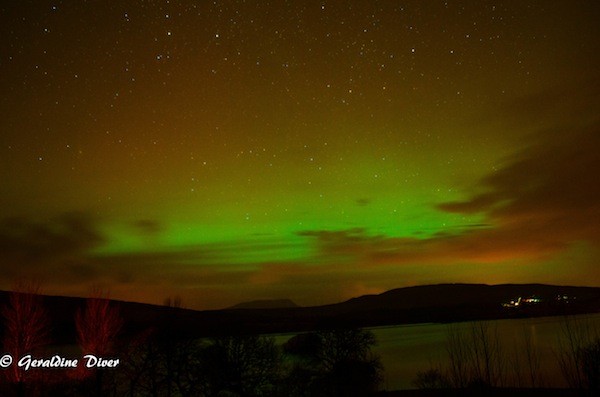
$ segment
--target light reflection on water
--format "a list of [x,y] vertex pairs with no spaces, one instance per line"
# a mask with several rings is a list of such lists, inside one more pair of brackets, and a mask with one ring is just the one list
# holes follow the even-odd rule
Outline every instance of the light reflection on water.
[[[446,350],[448,324],[418,324],[371,328],[377,339],[378,344],[373,351],[380,356],[385,372],[385,378],[382,387],[388,390],[414,388],[412,381],[419,371],[424,371],[433,367],[446,368],[448,361],[448,354]],[[506,368],[509,383],[515,372],[514,359],[523,349],[525,342],[525,336],[528,332],[540,358],[540,373],[545,387],[565,387],[566,385],[557,362],[557,354],[560,350],[560,339],[565,321],[564,317],[542,317],[523,319],[509,319],[489,321],[490,329],[497,331]],[[600,329],[600,314],[575,316],[574,320],[579,326],[588,327],[597,334]],[[452,324],[468,334],[472,326],[472,322]]]
[[[373,351],[380,356],[384,369],[384,379],[381,389],[392,390],[416,388],[412,383],[418,372],[434,368],[447,368],[448,354],[446,350],[446,340],[449,326],[469,334],[473,322],[464,322],[450,325],[433,323],[390,326],[368,328],[376,335],[377,343]],[[514,359],[524,349],[525,335],[529,334],[534,347],[540,358],[540,371],[542,387],[566,387],[557,360],[557,353],[561,350],[559,340],[563,332],[565,317],[541,317],[539,318],[494,320],[488,322],[491,330],[497,333],[501,348],[508,382],[514,385],[515,368]],[[597,337],[600,330],[600,314],[571,316],[573,324],[590,328]],[[277,344],[282,344],[295,334],[274,335]]]

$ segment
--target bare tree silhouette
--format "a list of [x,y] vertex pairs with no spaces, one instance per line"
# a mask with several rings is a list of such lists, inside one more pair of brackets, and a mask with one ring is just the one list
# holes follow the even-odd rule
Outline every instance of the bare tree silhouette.
[[[97,289],[92,292],[91,297],[87,299],[84,307],[79,309],[75,315],[75,321],[78,343],[84,354],[91,354],[100,357],[106,357],[115,353],[115,345],[117,336],[123,325],[123,321],[118,307],[108,299],[108,293],[104,294],[101,290]],[[104,370],[96,368],[92,370],[84,368],[80,365],[78,369],[78,374],[80,378],[85,378],[95,374],[93,388],[96,395],[106,395],[105,387],[107,382],[104,378]]]
[[[43,298],[39,295],[40,289],[39,284],[21,281],[16,283],[9,295],[8,302],[1,310],[5,323],[5,331],[3,339],[4,351],[11,355],[15,361],[24,355],[34,353],[50,342],[50,318],[43,303]],[[36,371],[25,371],[14,363],[4,372],[8,381],[16,385],[18,395],[25,395],[25,382],[36,376]]]
[[109,300],[108,294],[104,294],[99,290],[95,290],[87,300],[84,308],[80,308],[77,312],[75,318],[78,342],[84,353],[89,353],[101,356],[110,354],[114,352],[114,346],[117,336],[123,325],[123,320],[120,314],[119,308]]
[[563,375],[569,386],[576,389],[589,389],[596,390],[600,388],[600,336],[597,329],[591,323],[588,318],[570,317],[566,316],[561,324],[561,333],[558,344],[557,358]]

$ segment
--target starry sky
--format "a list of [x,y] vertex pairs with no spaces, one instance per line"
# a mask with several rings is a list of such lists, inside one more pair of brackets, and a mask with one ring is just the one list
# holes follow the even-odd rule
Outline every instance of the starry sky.
[[184,0],[150,1],[7,1],[0,2],[0,288],[7,289],[17,280],[37,280],[45,293],[84,296],[93,288],[106,289],[112,298],[157,303],[176,295],[191,309],[221,308],[247,300],[289,298],[302,305],[324,304],[404,286],[446,282],[509,283],[532,282],[600,286],[600,78],[600,3],[593,1],[216,1]]

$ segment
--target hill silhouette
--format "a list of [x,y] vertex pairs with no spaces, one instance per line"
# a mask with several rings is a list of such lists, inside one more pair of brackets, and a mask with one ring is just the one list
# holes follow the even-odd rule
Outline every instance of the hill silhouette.
[[[431,322],[445,322],[587,313],[600,312],[600,287],[578,287],[529,284],[488,285],[478,284],[441,284],[394,289],[378,295],[365,295],[342,302],[323,306],[305,307],[292,306],[292,301],[256,301],[234,306],[230,309],[201,311],[131,302],[112,301],[118,306],[125,321],[123,333],[134,334],[147,329],[167,329],[171,336],[177,338],[193,338],[210,336],[239,334],[293,332],[350,326],[358,327]],[[77,309],[84,306],[85,298],[44,296],[44,302],[52,318],[54,340],[58,343],[69,343],[75,340],[74,315]],[[533,296],[539,298],[540,303],[510,308],[502,307],[503,302]],[[8,293],[0,291],[0,306],[7,301]],[[568,302],[557,297],[569,296]],[[273,305],[272,309],[264,305]]]
[[508,284],[496,285],[474,284],[441,284],[409,287],[395,289],[376,295],[364,295],[332,306],[350,310],[391,308],[400,309],[413,309],[437,307],[444,308],[462,306],[496,305],[519,296],[523,297],[534,296],[538,297],[544,302],[551,302],[558,296],[575,296],[582,300],[589,300],[599,297],[600,288],[594,287],[578,287],[537,284]]
[[275,299],[271,300],[257,300],[246,302],[239,303],[227,309],[262,309],[285,308],[294,308],[299,307],[296,303],[289,299]]

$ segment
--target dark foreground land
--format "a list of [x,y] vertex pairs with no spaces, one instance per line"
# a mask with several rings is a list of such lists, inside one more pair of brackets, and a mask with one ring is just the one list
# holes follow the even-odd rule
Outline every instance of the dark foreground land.
[[378,397],[586,397],[597,396],[597,391],[586,391],[569,389],[521,388],[495,388],[497,389],[479,390],[451,389],[429,390],[406,390],[382,392],[375,395]]
[[[494,375],[499,358],[494,336],[482,320],[466,334],[452,334],[451,355],[463,365],[460,374],[465,382],[447,382],[439,371],[428,371],[417,384],[426,387],[474,385],[478,388],[404,390],[374,393],[380,385],[383,367],[378,357],[370,353],[376,341],[374,333],[361,327],[396,324],[464,321],[590,313],[600,312],[600,288],[566,287],[542,285],[497,285],[447,284],[396,289],[382,294],[358,297],[338,304],[315,307],[295,307],[288,302],[276,302],[288,307],[262,308],[258,307],[205,311],[197,311],[174,307],[91,299],[44,296],[28,293],[0,293],[0,307],[4,307],[2,329],[15,358],[30,350],[23,340],[39,340],[37,356],[54,355],[54,347],[63,347],[58,358],[91,352],[106,357],[118,356],[122,361],[118,369],[77,367],[61,369],[38,368],[29,372],[14,366],[3,372],[5,382],[0,382],[0,396],[97,396],[194,395],[217,396],[325,396],[440,396],[533,396],[591,396],[596,394],[576,389],[533,389],[495,388]],[[600,340],[582,339],[559,357],[570,375],[575,370],[578,382],[566,382],[572,387],[597,387],[600,358]],[[297,332],[283,346],[276,346],[274,338],[263,335],[276,332]],[[24,313],[44,326],[33,328],[19,325]],[[578,334],[573,331],[569,335],[571,342]],[[528,358],[535,361],[536,354],[530,352]],[[480,372],[483,365],[488,373]]]
[[[445,323],[465,321],[551,316],[600,312],[600,288],[560,286],[533,284],[482,285],[478,284],[442,284],[394,289],[378,295],[366,295],[335,304],[312,307],[259,307],[201,311],[129,302],[114,302],[125,321],[123,332],[129,335],[150,328],[168,328],[171,336],[181,338],[197,338],[237,334],[263,334],[310,331],[343,327],[365,327],[417,323]],[[58,343],[72,343],[75,339],[73,319],[76,311],[85,305],[85,300],[81,298],[46,296],[44,302],[53,320],[54,341]],[[523,304],[518,307],[504,307],[503,303],[520,298],[535,297],[540,301],[534,304]],[[0,291],[0,305],[7,301],[7,293]]]

